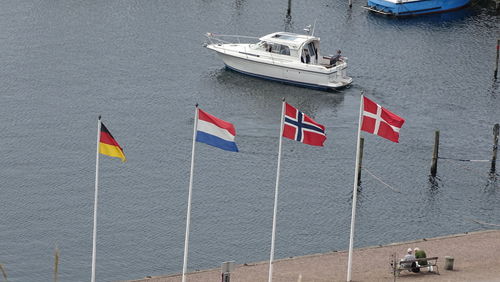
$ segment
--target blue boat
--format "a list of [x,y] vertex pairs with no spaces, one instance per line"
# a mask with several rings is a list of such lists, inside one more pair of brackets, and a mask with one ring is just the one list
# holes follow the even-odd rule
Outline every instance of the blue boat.
[[400,17],[417,15],[437,13],[459,9],[467,6],[470,2],[470,0],[368,0],[367,4],[364,8],[377,13],[392,16]]

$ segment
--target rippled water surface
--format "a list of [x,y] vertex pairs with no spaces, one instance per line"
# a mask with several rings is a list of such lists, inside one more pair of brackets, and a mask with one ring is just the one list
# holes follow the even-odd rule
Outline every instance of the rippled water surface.
[[[51,280],[55,245],[60,249],[60,281],[89,281],[91,273],[92,229],[97,115],[102,114],[105,124],[124,148],[129,162],[123,164],[116,158],[101,157],[97,244],[97,281],[110,281],[181,272],[182,264],[194,107],[197,102],[203,110],[236,124],[239,153],[226,152],[200,143],[197,147],[194,178],[189,270],[218,267],[222,261],[233,260],[239,263],[267,260],[269,256],[281,105],[281,97],[327,126],[328,139],[323,149],[284,139],[275,258],[348,249],[356,133],[360,91],[406,119],[399,145],[365,133],[364,167],[391,186],[392,190],[365,172],[358,202],[355,247],[373,245],[485,229],[474,220],[500,224],[499,184],[488,179],[489,162],[440,161],[435,185],[428,180],[434,130],[441,130],[441,157],[487,160],[491,158],[493,124],[500,122],[500,93],[498,84],[492,80],[499,19],[484,2],[454,13],[405,19],[394,19],[371,15],[359,7],[365,2],[355,1],[352,11],[347,10],[347,1],[293,1],[291,20],[285,18],[287,1],[242,0],[132,1],[49,1],[21,0],[0,3],[0,263],[4,265],[10,281],[47,281]],[[340,49],[349,59],[349,73],[354,79],[353,87],[337,92],[322,92],[255,79],[226,70],[217,55],[202,47],[205,32],[259,36],[281,30],[298,32],[315,21],[324,54]]]

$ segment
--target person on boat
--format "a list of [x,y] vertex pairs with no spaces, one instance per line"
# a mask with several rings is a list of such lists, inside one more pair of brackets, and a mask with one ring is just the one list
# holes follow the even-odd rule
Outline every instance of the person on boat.
[[308,49],[303,49],[303,55],[301,57],[301,62],[304,63],[309,64],[310,62],[310,57]]
[[334,65],[339,61],[341,60],[341,50],[337,50],[337,54],[336,55],[331,57],[330,61],[330,65]]

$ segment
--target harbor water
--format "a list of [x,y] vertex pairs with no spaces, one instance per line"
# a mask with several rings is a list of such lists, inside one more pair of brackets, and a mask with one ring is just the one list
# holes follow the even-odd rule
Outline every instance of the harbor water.
[[[497,15],[483,2],[475,2],[466,9],[450,13],[401,19],[376,16],[359,7],[367,3],[355,0],[351,11],[346,0],[292,1],[291,19],[286,17],[287,1],[239,0],[134,1],[130,0],[90,1],[75,0],[65,1],[21,0],[0,2],[0,261],[12,282],[47,281],[52,280],[55,248],[60,250],[59,281],[90,281],[91,266],[97,120],[98,114],[124,150],[127,161],[101,156],[97,223],[97,281],[114,281],[182,272],[186,212],[195,104],[205,111],[235,124],[240,152],[234,153],[197,143],[195,159],[190,244],[188,271],[218,267],[222,261],[234,260],[238,264],[269,259],[282,97],[326,127],[327,140],[324,147],[308,146],[288,139],[283,141],[275,259],[348,249],[360,92],[405,119],[399,144],[365,133],[362,181],[358,198],[354,247],[360,247],[493,228],[485,223],[500,224],[500,193],[498,183],[489,176],[490,163],[439,159],[437,181],[428,181],[435,129],[441,132],[440,157],[481,161],[492,159],[492,126],[500,121],[500,85],[493,80],[495,48],[500,28]],[[203,47],[205,32],[258,36],[282,30],[301,33],[304,27],[316,21],[315,34],[321,38],[321,53],[333,55],[338,48],[349,59],[348,75],[353,76],[353,86],[340,91],[322,92],[249,77],[225,69],[220,57]]]

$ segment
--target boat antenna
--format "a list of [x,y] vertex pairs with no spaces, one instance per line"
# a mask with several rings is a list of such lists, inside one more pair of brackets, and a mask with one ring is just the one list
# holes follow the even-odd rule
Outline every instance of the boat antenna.
[[315,27],[317,19],[315,19],[313,26],[313,27],[312,31],[311,36],[314,36]]

